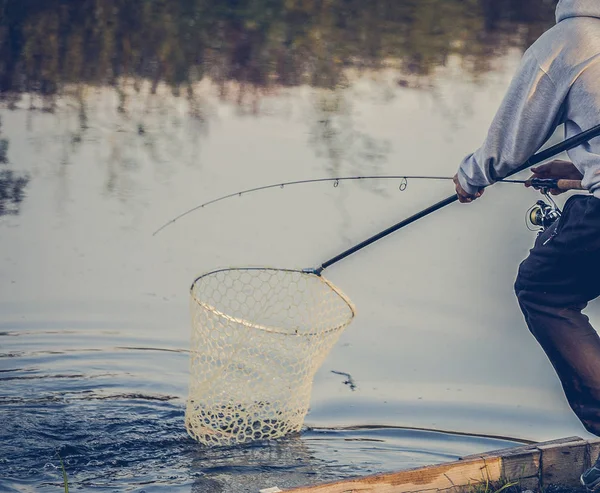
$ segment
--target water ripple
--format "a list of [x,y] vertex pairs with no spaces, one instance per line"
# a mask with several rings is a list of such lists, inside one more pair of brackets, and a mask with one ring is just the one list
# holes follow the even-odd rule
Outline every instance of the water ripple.
[[51,330],[24,327],[22,332],[7,330],[3,355],[12,366],[0,369],[0,412],[2,416],[0,466],[0,491],[60,491],[62,479],[59,456],[63,459],[73,489],[104,488],[122,491],[165,491],[251,493],[270,486],[290,487],[454,459],[461,454],[511,445],[509,441],[448,434],[424,430],[384,428],[324,429],[306,429],[302,434],[279,441],[218,449],[204,449],[187,436],[183,423],[187,380],[188,352],[168,342],[151,344],[126,331]]

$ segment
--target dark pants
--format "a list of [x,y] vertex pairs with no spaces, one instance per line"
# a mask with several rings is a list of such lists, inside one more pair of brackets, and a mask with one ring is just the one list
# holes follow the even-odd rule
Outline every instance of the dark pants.
[[582,311],[589,301],[600,295],[600,200],[592,196],[577,195],[570,198],[565,205],[562,217],[554,225],[538,236],[529,256],[520,266],[515,288],[519,303],[529,329],[545,352],[557,373],[570,406],[588,431],[600,437],[600,338]]

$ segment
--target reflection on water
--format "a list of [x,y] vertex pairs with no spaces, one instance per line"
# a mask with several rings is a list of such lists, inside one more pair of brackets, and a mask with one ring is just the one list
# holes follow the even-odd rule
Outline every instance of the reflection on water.
[[26,174],[19,174],[10,169],[6,169],[9,165],[8,154],[9,142],[6,138],[2,138],[2,124],[0,119],[0,216],[7,215],[15,215],[19,213],[19,206],[24,197],[24,191],[29,181],[29,176]]
[[[272,109],[264,102],[266,96],[280,94],[284,88],[310,86],[334,91],[314,93],[309,134],[317,156],[327,156],[331,173],[339,173],[341,161],[354,164],[351,170],[365,172],[364,166],[371,163],[370,172],[377,172],[387,157],[390,143],[355,127],[352,116],[353,102],[343,90],[364,74],[394,69],[393,83],[400,87],[431,88],[437,70],[457,56],[466,77],[476,78],[494,69],[494,60],[512,48],[524,49],[553,22],[552,3],[545,0],[462,1],[458,0],[345,2],[334,1],[236,2],[228,4],[206,0],[133,3],[126,0],[70,2],[55,0],[40,2],[3,2],[0,29],[0,98],[7,108],[56,113],[70,122],[50,138],[63,141],[63,162],[70,162],[70,157],[83,142],[107,138],[95,135],[93,129],[100,108],[116,113],[109,144],[105,190],[120,195],[122,174],[139,166],[139,149],[163,165],[182,158],[177,151],[178,132],[184,125],[196,140],[207,131],[208,122],[214,115],[214,98],[233,103],[242,114],[269,114]],[[0,190],[0,214],[16,214],[30,177],[2,171]],[[163,113],[175,104],[181,108],[178,115],[153,130],[147,119],[148,113]],[[156,140],[172,134],[173,149],[158,152]],[[0,140],[0,163],[6,163],[8,140]],[[112,88],[99,103],[93,88]]]
[[[552,21],[552,2],[541,0],[482,0],[374,1],[366,3],[358,0],[321,2],[312,0],[219,2],[212,0],[188,0],[180,2],[147,1],[141,4],[124,0],[70,2],[49,0],[42,2],[3,2],[0,58],[2,62],[0,88],[3,93],[35,92],[47,96],[62,93],[66,84],[112,85],[118,90],[120,78],[129,77],[153,81],[153,89],[164,80],[175,93],[194,98],[191,84],[205,77],[218,81],[223,97],[230,95],[228,81],[239,82],[234,98],[238,101],[257,97],[257,88],[304,85],[332,88],[345,83],[346,68],[379,69],[397,59],[404,73],[427,74],[456,54],[464,59],[468,70],[475,74],[489,70],[492,56],[504,53],[511,46],[526,48]],[[52,102],[44,107],[51,111]]]
[[0,1],[0,384],[0,489],[11,491],[56,491],[61,482],[57,452],[61,453],[74,486],[132,490],[253,492],[273,485],[283,487],[426,464],[510,445],[512,441],[396,428],[429,428],[541,440],[585,433],[568,409],[549,364],[526,330],[511,292],[515,268],[532,241],[520,218],[537,197],[521,188],[501,186],[490,191],[477,207],[447,210],[346,260],[326,274],[357,304],[358,316],[317,374],[305,433],[280,442],[205,451],[185,435],[183,417],[188,379],[189,322],[187,288],[196,275],[223,266],[261,265],[308,268],[448,194],[448,183],[411,183],[404,193],[384,182],[289,187],[215,204],[152,238],[151,233],[167,220],[197,204],[234,191],[275,182],[347,174],[453,174],[460,159],[478,145],[524,48],[553,22],[553,3],[542,0],[208,1]]
[[18,175],[11,170],[0,170],[0,216],[5,215],[16,215],[19,211],[19,205],[24,196],[24,190],[27,185],[29,178],[25,175]]

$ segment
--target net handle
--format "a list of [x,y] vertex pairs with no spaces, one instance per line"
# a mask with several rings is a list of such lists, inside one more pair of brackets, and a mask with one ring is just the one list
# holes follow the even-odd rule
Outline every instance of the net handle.
[[[429,215],[458,200],[458,196],[455,194],[447,198],[384,230],[349,249],[328,260],[315,269],[306,270],[320,276],[323,270],[370,245],[375,242],[424,217]],[[539,152],[530,157],[525,163],[506,175],[506,178],[525,170],[532,166],[540,163],[562,152],[570,150],[600,135],[600,124],[595,126],[545,150]]]

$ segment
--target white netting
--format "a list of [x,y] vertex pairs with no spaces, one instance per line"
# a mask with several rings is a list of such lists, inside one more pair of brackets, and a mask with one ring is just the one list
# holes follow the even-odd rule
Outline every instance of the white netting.
[[210,445],[231,445],[255,440],[272,439],[300,430],[309,405],[313,377],[342,332],[354,316],[354,309],[348,299],[328,281],[317,275],[291,270],[265,269],[227,269],[209,273],[197,279],[191,289],[191,308],[193,328],[191,347],[191,375],[185,422],[189,434],[202,443]]

